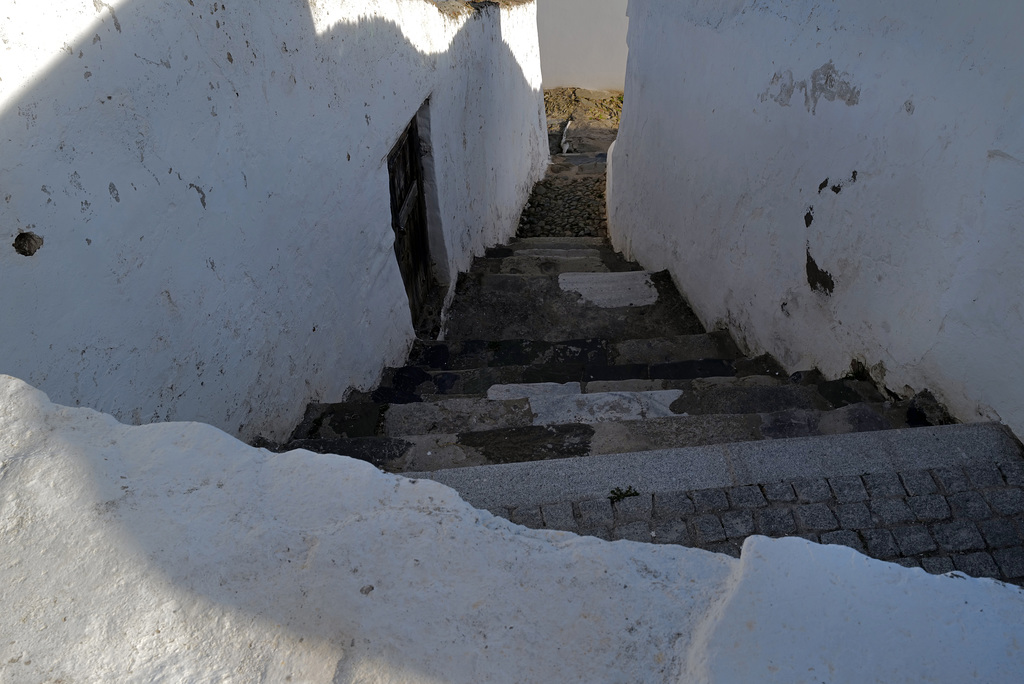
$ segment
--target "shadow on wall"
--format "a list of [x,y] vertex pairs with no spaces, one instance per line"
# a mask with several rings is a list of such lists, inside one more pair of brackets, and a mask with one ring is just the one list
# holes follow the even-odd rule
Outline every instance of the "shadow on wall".
[[[395,257],[389,204],[387,154],[405,127],[428,98],[435,200],[431,240],[440,273],[451,279],[476,251],[509,235],[545,155],[539,78],[504,39],[509,9],[490,5],[446,15],[429,2],[368,3],[381,17],[352,2],[211,3],[138,0],[117,5],[66,0],[39,10],[11,43],[0,74],[0,135],[5,147],[0,169],[0,287],[4,292],[0,372],[13,374],[48,392],[55,402],[90,406],[133,424],[177,419],[207,422],[245,438],[283,436],[310,400],[337,400],[349,387],[370,388],[384,366],[401,360],[413,338],[408,304]],[[42,60],[32,49],[33,29],[45,39],[48,13],[87,25],[44,71],[19,87],[20,76]]]

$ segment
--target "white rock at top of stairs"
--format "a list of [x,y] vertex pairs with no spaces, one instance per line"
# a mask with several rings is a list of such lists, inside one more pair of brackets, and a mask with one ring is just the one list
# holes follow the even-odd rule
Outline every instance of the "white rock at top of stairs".
[[564,273],[559,276],[559,285],[562,290],[568,292],[575,292],[581,295],[583,300],[602,308],[614,308],[632,306],[644,306],[654,304],[658,298],[658,292],[648,273],[641,271],[597,273]]

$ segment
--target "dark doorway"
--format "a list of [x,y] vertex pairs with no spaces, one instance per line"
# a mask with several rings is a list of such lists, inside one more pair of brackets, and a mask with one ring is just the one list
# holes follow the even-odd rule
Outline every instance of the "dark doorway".
[[388,156],[392,225],[395,232],[395,252],[408,297],[414,326],[418,334],[427,333],[432,328],[433,308],[431,304],[436,286],[432,273],[423,185],[419,134],[415,117],[404,131]]

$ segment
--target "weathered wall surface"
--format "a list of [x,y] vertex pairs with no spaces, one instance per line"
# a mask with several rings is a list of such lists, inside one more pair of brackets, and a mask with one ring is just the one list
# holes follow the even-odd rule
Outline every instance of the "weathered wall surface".
[[626,12],[628,0],[538,0],[538,19],[544,88],[576,86],[593,89],[622,90],[624,86],[627,56],[626,38],[628,23]]
[[901,392],[932,388],[961,419],[1001,418],[1019,435],[1024,434],[1024,365],[1020,342],[1024,337],[1024,126],[1024,71],[1019,38],[1024,22],[1024,5],[995,2],[829,3],[809,0],[720,2],[635,0],[630,4],[629,65],[624,111],[614,156],[609,218],[614,242],[650,268],[669,268],[706,324],[726,323],[752,352],[771,351],[791,370],[818,366],[833,376],[845,372],[853,358],[863,361],[888,387]]
[[[278,438],[297,420],[307,400],[339,400],[348,386],[371,387],[384,364],[401,361],[414,334],[393,247],[386,156],[405,126],[429,96],[431,173],[437,180],[433,239],[439,272],[449,279],[481,249],[514,233],[518,213],[546,160],[535,9],[531,3],[505,3],[473,12],[460,3],[431,4],[422,0],[292,0],[270,3],[133,0],[109,3],[75,0],[40,3],[2,2],[0,70],[0,236],[0,291],[0,369],[46,390],[55,400],[105,410],[126,421],[201,420],[246,438],[259,434]],[[26,257],[28,242],[22,233],[42,236],[42,248]]]

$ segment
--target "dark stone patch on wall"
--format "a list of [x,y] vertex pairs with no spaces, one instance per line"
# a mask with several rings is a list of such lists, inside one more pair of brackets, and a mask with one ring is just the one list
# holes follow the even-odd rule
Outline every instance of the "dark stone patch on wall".
[[201,203],[203,208],[206,209],[207,206],[206,195],[205,191],[200,187],[194,183],[190,183],[189,186],[190,189],[194,189],[199,194]]
[[20,232],[15,239],[12,245],[17,253],[24,256],[33,256],[43,245],[44,241],[42,237],[30,231],[28,232]]
[[812,290],[818,291],[828,296],[833,293],[835,285],[834,279],[830,273],[820,268],[812,257],[808,244],[806,254],[806,272],[808,282]]
[[805,223],[805,227],[810,227],[813,221],[813,206],[809,206],[805,214],[804,219]]
[[829,182],[829,178],[825,178],[818,187],[818,194],[822,194],[820,193],[828,186]]

